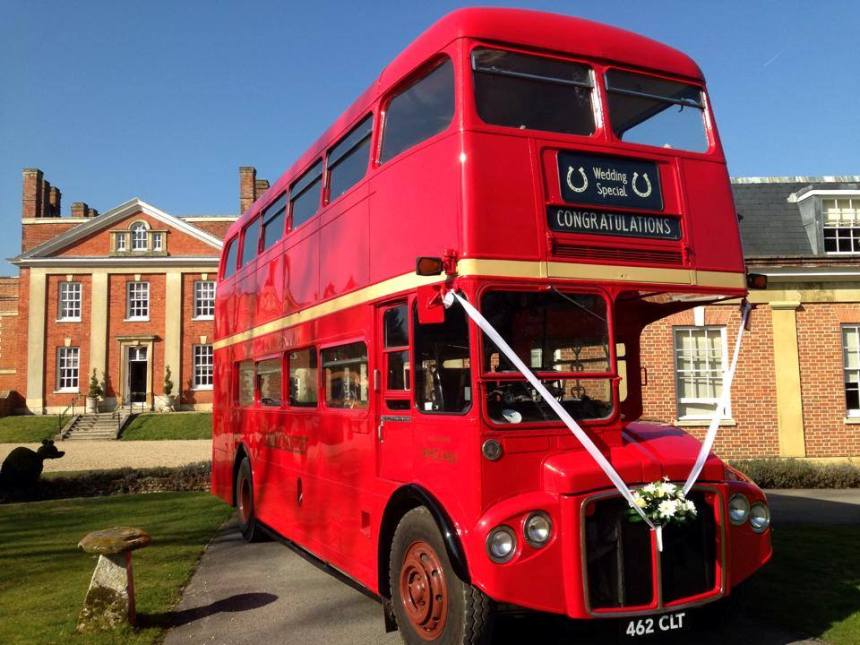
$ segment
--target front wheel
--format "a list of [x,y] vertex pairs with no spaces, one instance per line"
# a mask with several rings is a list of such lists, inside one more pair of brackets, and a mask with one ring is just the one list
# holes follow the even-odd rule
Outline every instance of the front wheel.
[[389,577],[393,609],[400,632],[405,642],[411,645],[425,645],[429,643],[449,645],[477,645],[489,642],[492,630],[493,602],[478,589],[462,581],[453,570],[440,532],[429,510],[424,507],[419,507],[408,512],[400,521],[394,535],[390,556]]
[[236,503],[238,514],[239,528],[244,539],[248,542],[256,542],[263,541],[265,537],[260,528],[256,519],[255,513],[253,483],[250,463],[247,457],[243,457],[237,472],[235,487]]

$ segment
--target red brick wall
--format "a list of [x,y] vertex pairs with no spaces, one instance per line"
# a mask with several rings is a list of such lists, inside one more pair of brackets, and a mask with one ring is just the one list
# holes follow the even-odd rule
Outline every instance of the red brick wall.
[[796,313],[806,447],[807,457],[855,456],[860,454],[860,425],[845,424],[846,409],[845,404],[841,324],[860,324],[860,305],[815,303],[803,305]]
[[127,229],[135,221],[145,221],[153,230],[167,230],[166,243],[167,254],[174,256],[214,256],[219,254],[217,249],[173,228],[166,226],[163,222],[142,213],[137,213],[77,242],[72,246],[56,254],[65,257],[85,257],[106,256],[110,255],[110,231],[121,229]]
[[[199,273],[183,274],[182,299],[183,304],[182,317],[183,332],[182,355],[182,383],[176,385],[180,386],[183,404],[212,404],[212,390],[192,390],[193,378],[193,345],[198,344],[200,336],[207,336],[207,343],[211,344],[214,339],[214,322],[210,320],[193,320],[194,288],[194,282],[202,279]],[[214,272],[207,275],[207,279],[214,280],[215,276]]]
[[107,351],[107,363],[111,379],[107,396],[112,397],[117,396],[119,391],[124,389],[124,384],[119,383],[122,355],[118,338],[124,336],[155,336],[151,353],[148,357],[152,367],[152,390],[155,395],[163,393],[164,362],[163,337],[165,326],[165,276],[161,274],[141,274],[140,280],[150,282],[150,314],[149,321],[126,321],[126,284],[136,280],[133,274],[115,274],[109,276],[108,292],[109,302]]
[[[745,334],[734,385],[731,406],[732,416],[738,425],[721,427],[715,445],[715,452],[722,457],[730,459],[764,456],[778,456],[778,442],[772,342],[772,328],[769,308],[763,305],[751,313],[751,330]],[[689,326],[693,324],[693,311],[686,311],[653,323],[646,328],[642,336],[642,363],[647,372],[647,385],[643,389],[643,417],[671,423],[677,418],[677,401],[672,326]],[[741,314],[736,306],[708,307],[705,314],[705,325],[726,325],[729,361],[735,342]],[[696,437],[703,438],[706,428],[685,428]]]
[[[19,300],[18,295],[20,281],[18,277],[0,277],[0,313],[7,314],[16,314],[0,316],[0,370],[17,369],[17,356],[20,351],[20,340],[18,336],[19,319],[18,312]],[[18,373],[14,374],[0,374],[0,390],[18,390]]]
[[28,251],[79,225],[79,222],[72,222],[64,221],[63,218],[58,218],[56,222],[32,224],[22,224],[22,243],[21,248],[22,252]]

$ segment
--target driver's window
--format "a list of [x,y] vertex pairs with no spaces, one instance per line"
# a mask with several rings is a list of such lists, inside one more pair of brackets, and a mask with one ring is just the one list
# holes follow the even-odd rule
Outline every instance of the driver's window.
[[440,324],[419,324],[417,312],[413,312],[415,357],[415,401],[417,409],[423,412],[462,413],[469,409],[472,400],[471,371],[468,330],[465,311],[460,307],[453,307],[445,311],[445,321]]

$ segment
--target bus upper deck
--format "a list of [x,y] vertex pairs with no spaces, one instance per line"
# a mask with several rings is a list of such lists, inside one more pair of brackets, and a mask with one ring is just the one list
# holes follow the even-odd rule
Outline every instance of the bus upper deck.
[[218,296],[225,304],[215,334],[221,340],[298,311],[310,305],[411,273],[417,256],[454,253],[461,274],[573,280],[615,280],[647,284],[672,284],[740,295],[744,291],[743,260],[725,164],[700,71],[686,55],[641,36],[583,20],[517,10],[461,10],[449,15],[423,34],[385,69],[373,85],[228,231]]

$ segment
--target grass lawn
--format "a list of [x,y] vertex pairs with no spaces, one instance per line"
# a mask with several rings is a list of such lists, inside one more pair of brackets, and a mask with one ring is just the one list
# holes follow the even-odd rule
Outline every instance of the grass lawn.
[[750,580],[742,600],[744,611],[773,623],[792,628],[823,639],[836,645],[860,644],[860,529],[856,526],[786,526],[777,528],[774,533],[774,558],[763,570]]
[[51,415],[38,416],[34,415],[18,415],[0,418],[0,443],[37,443],[45,439],[50,439],[58,433],[58,421],[57,416]]
[[161,413],[159,414],[141,414],[132,420],[122,433],[121,440],[140,440],[189,439],[210,439],[212,434],[212,413]]
[[[153,644],[161,637],[164,616],[179,600],[181,587],[187,582],[205,545],[230,512],[229,507],[207,493],[160,493],[154,494],[74,499],[0,506],[0,614],[0,642],[6,645],[30,643],[79,643],[83,645],[109,643]],[[133,559],[138,617],[142,627],[136,631],[128,628],[109,633],[81,636],[74,633],[76,621],[97,559],[77,549],[77,542],[87,533],[93,530],[123,525],[141,527],[152,535],[153,541],[149,547],[134,552]]]

